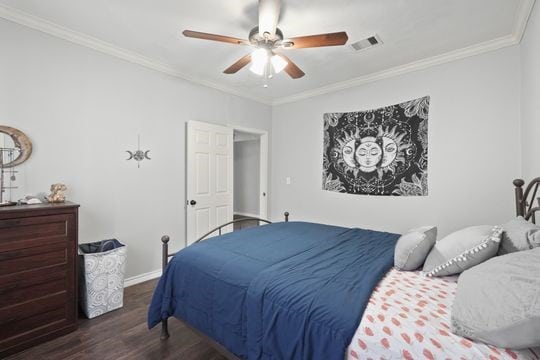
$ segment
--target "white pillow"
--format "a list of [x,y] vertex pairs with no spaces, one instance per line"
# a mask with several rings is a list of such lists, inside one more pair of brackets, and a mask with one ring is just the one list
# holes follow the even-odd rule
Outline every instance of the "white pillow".
[[520,216],[513,219],[502,225],[504,231],[502,236],[501,243],[498,254],[501,255],[518,251],[530,250],[536,247],[540,247],[540,226],[534,224],[524,219],[524,218]]
[[423,269],[426,276],[446,276],[460,273],[491,258],[496,255],[498,250],[502,233],[502,228],[489,226],[473,226],[454,232],[437,242],[429,254],[425,262]]
[[437,234],[437,227],[433,226],[425,226],[419,228],[413,229],[400,237],[396,245],[394,257],[394,265],[398,270],[411,271],[417,270],[424,262],[428,254],[436,242]]
[[457,291],[451,312],[452,330],[455,334],[503,348],[517,349],[539,347],[540,341],[540,247],[533,250],[515,252],[504,256],[498,256],[463,273],[459,278]]

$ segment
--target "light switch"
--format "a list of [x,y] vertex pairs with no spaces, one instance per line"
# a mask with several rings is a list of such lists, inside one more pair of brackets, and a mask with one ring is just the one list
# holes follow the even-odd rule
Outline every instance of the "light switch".
[[291,184],[291,178],[290,177],[286,177],[286,184],[289,185]]

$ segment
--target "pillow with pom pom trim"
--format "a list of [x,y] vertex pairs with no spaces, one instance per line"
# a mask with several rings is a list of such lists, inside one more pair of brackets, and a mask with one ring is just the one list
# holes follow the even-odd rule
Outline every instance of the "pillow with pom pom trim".
[[446,276],[458,274],[491,258],[497,254],[499,247],[503,230],[498,226],[472,226],[452,233],[438,241],[428,255],[423,268],[424,274],[429,277],[436,276]]

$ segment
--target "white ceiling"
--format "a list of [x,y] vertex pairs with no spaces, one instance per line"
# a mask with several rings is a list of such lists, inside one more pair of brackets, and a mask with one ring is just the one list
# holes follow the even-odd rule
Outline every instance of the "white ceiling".
[[370,80],[514,44],[520,40],[534,0],[292,0],[283,0],[283,10],[279,25],[286,37],[341,31],[346,31],[349,36],[349,44],[378,33],[384,45],[355,54],[348,46],[310,49],[286,50],[287,55],[306,72],[306,76],[294,81],[283,73],[271,79],[269,88],[263,88],[261,78],[254,75],[246,67],[235,75],[225,75],[221,71],[251,50],[247,47],[181,37],[181,30],[187,29],[246,38],[249,31],[257,23],[257,0],[91,0],[0,0],[0,16],[79,42],[107,48],[109,53],[121,52],[124,58],[186,78],[268,103],[279,103]]

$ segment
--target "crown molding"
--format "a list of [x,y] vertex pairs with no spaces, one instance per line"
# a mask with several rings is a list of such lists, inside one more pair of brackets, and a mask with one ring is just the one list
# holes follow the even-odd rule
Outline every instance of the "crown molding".
[[528,21],[536,0],[521,0],[515,16],[513,31],[511,35],[506,36],[478,44],[389,69],[348,80],[339,82],[277,99],[271,100],[254,96],[248,92],[201,79],[182,73],[170,66],[140,54],[73,30],[64,27],[44,19],[4,5],[0,5],[0,17],[13,22],[71,42],[120,59],[175,77],[203,86],[268,105],[274,106],[294,102],[329,93],[425,69],[431,67],[519,44],[524,36]]
[[459,60],[519,44],[523,38],[527,25],[530,16],[536,0],[521,0],[515,16],[513,30],[512,34],[488,41],[428,58],[375,73],[335,83],[281,98],[272,101],[273,106],[295,102],[313,97],[330,93],[401,75],[425,69],[442,64]]
[[535,0],[522,0],[516,13],[514,24],[513,36],[519,44],[524,36],[529,19],[535,4]]
[[268,105],[272,105],[270,100],[254,96],[252,94],[237,89],[201,79],[182,73],[170,66],[140,54],[87,35],[56,24],[47,20],[13,8],[4,5],[0,5],[0,18],[34,29],[53,36],[94,50],[153,70],[200,85],[240,97],[262,103]]
[[465,48],[446,53],[392,68],[375,73],[335,83],[274,100],[272,106],[295,102],[313,97],[330,93],[386,79],[425,69],[438,65],[459,60],[491,51],[492,51],[517,44],[513,35],[509,35],[504,37],[492,40]]

